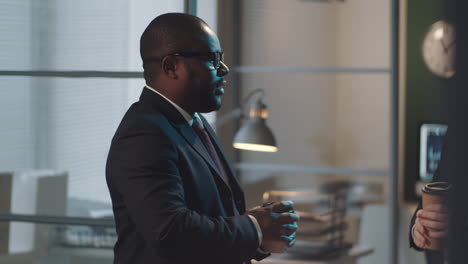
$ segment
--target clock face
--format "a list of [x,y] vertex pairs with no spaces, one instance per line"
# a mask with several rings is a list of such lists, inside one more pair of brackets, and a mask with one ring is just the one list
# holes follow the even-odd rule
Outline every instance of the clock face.
[[422,53],[424,61],[430,71],[440,77],[449,78],[455,74],[455,44],[456,46],[455,32],[454,28],[448,23],[441,20],[431,25],[424,39],[422,47]]

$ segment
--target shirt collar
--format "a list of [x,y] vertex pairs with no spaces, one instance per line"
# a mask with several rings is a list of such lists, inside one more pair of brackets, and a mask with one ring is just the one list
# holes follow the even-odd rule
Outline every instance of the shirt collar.
[[168,98],[153,88],[148,85],[145,86],[145,87],[150,90],[156,93],[166,100],[178,110],[178,111],[184,118],[190,126],[192,126],[194,117],[195,118],[197,118],[199,122],[202,126],[203,128],[203,122],[202,122],[200,117],[196,111],[192,117],[189,113],[173,102]]

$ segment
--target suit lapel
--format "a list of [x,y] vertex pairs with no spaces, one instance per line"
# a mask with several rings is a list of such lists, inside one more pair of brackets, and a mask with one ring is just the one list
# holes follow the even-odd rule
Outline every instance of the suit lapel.
[[211,157],[203,143],[191,126],[187,122],[177,109],[168,101],[156,93],[146,88],[144,88],[140,97],[140,101],[146,106],[144,107],[156,108],[166,116],[170,122],[178,131],[195,151],[201,156],[216,173],[216,177],[219,177],[223,183],[239,192],[241,192],[240,184],[234,176],[232,169],[227,161],[225,154],[222,150],[213,130],[204,118],[200,115],[203,123],[208,133],[212,140],[213,144],[218,152],[218,156],[225,167],[226,172],[231,184],[225,182],[219,169]]
[[220,170],[218,168],[215,163],[206,149],[206,148],[201,140],[196,134],[192,127],[191,127],[187,124],[183,125],[176,125],[179,131],[188,143],[194,148],[196,152],[198,152],[209,165],[215,170],[218,175],[217,176],[222,178]]
[[[214,131],[206,120],[202,115],[199,115],[203,122],[203,124],[209,135],[218,153],[221,160],[221,161],[225,167],[225,170],[228,175],[226,176],[229,178],[231,187],[232,189],[235,187],[236,190],[241,190],[241,186],[235,175],[231,166],[230,165],[218,139],[215,132]],[[236,186],[232,186],[232,185],[236,185]]]
[[[227,161],[225,154],[222,150],[215,134],[205,119],[199,115],[202,119],[204,126],[208,133],[217,152],[220,160],[225,171],[228,182],[226,182],[225,177],[223,177],[220,171],[221,168],[218,168],[208,152],[205,146],[192,127],[191,128],[188,124],[184,125],[178,126],[180,132],[183,136],[188,142],[204,159],[214,170],[217,174],[213,177],[217,177],[220,179],[220,183],[225,185],[224,189],[230,191],[233,196],[237,198],[233,201],[243,201],[240,205],[236,203],[232,205],[236,207],[238,212],[244,212],[245,210],[243,192],[240,184],[237,179],[234,175],[232,169]],[[235,214],[233,210],[231,213]],[[224,190],[222,188],[218,190]]]
[[171,124],[172,124],[185,139],[189,144],[213,169],[218,175],[218,176],[222,178],[219,170],[209,154],[200,138],[196,134],[192,127],[188,123],[178,110],[168,101],[162,97],[158,94],[146,88],[144,88],[140,97],[140,101],[146,106],[152,108],[156,108],[166,116]]

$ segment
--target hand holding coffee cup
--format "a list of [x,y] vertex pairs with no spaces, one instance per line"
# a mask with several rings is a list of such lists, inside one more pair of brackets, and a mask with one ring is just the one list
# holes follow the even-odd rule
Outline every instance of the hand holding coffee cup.
[[295,232],[298,228],[297,223],[299,216],[294,214],[293,203],[290,201],[285,201],[281,202],[264,203],[262,207],[256,207],[245,212],[255,217],[259,224],[263,235],[261,246],[263,250],[274,253],[280,253],[284,252],[286,248],[294,246],[295,240]]
[[435,182],[424,185],[422,192],[423,208],[417,212],[415,224],[413,232],[413,239],[416,245],[421,248],[433,250],[439,250],[443,249],[443,245],[444,239],[447,235],[448,223],[448,209],[446,204],[451,186],[446,182]]

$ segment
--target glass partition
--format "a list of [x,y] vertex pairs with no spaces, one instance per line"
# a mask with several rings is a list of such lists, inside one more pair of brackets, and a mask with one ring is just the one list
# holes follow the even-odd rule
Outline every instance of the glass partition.
[[3,33],[0,37],[0,52],[2,59],[0,63],[0,70],[53,71],[142,71],[139,55],[139,39],[141,34],[151,20],[159,14],[170,12],[183,12],[184,0],[145,0],[137,1],[115,0],[82,0],[78,1],[66,0],[61,1],[5,0],[0,0],[2,11],[0,15],[0,27]]
[[137,100],[144,85],[139,48],[140,35],[154,16],[168,12],[184,12],[184,0],[143,0],[139,1],[109,0],[60,1],[0,0],[0,30],[0,120],[0,248],[0,263],[112,263],[112,248],[116,240],[111,204],[105,180],[105,162],[112,137],[126,109]]

